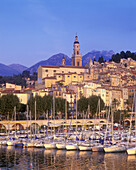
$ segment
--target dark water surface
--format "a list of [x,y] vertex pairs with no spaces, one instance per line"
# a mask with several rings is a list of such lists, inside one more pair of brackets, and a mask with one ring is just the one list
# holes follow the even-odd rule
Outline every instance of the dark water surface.
[[105,170],[130,170],[136,170],[136,156],[128,156],[127,153],[109,154],[99,153],[93,152],[87,151],[89,152],[83,151],[76,151],[54,150],[48,150],[36,148],[16,148],[8,146],[9,147],[0,146],[0,170],[14,169],[17,170],[29,170],[33,169],[37,170],[41,169],[42,170],[50,170],[54,169],[59,170],[63,169],[64,170]]

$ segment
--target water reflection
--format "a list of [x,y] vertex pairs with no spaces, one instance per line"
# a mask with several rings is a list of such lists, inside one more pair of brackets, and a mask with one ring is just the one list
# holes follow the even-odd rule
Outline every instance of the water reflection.
[[69,170],[84,169],[89,170],[98,169],[102,170],[104,169],[108,170],[113,169],[124,169],[122,170],[129,169],[135,169],[136,165],[136,157],[134,156],[128,156],[127,153],[109,154],[100,153],[96,152],[84,151],[77,151],[55,150],[46,150],[42,148],[15,148],[11,146],[7,146],[9,147],[0,147],[0,168],[3,169],[16,169],[23,170],[28,169],[26,170],[39,169],[43,170],[48,169],[46,170],[55,169],[62,170],[60,169]]

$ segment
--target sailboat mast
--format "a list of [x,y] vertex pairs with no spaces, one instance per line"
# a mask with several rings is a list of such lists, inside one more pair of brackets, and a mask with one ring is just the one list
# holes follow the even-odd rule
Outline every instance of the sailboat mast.
[[31,117],[31,109],[30,112],[30,130],[31,140],[32,138],[32,129],[31,124],[32,126]]
[[36,98],[35,100],[35,136],[36,134]]
[[77,93],[76,95],[76,137],[77,135]]
[[113,116],[112,105],[112,101],[111,103],[111,112],[112,124],[112,145],[113,143]]
[[14,107],[15,119],[15,138],[16,136],[16,106]]
[[28,133],[28,104],[27,106],[27,135]]
[[55,133],[55,101],[54,92],[53,95],[53,111],[54,123],[54,135]]
[[65,136],[67,136],[67,130],[66,126],[67,122],[67,100],[65,100]]
[[100,98],[99,100],[99,139],[100,137]]
[[[136,137],[136,93],[134,93],[134,102],[135,108],[134,106],[135,111],[134,109],[135,117],[135,139]],[[135,148],[136,146],[136,139],[135,141]]]

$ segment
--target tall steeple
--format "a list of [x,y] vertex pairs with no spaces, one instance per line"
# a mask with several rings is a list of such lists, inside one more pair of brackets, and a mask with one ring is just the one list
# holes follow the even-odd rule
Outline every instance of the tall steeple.
[[63,55],[62,61],[62,65],[65,66],[66,62],[65,57]]
[[74,49],[73,48],[74,52],[72,58],[72,66],[82,66],[82,55],[80,53],[80,46],[78,40],[78,36],[77,35],[75,36]]

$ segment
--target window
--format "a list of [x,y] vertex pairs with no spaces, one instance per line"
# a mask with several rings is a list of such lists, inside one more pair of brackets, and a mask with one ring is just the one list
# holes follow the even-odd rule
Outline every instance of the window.
[[45,70],[45,72],[48,72],[48,70]]
[[76,78],[76,76],[73,77]]
[[79,53],[79,51],[77,51],[77,56]]
[[59,78],[61,77],[60,75]]
[[77,62],[77,66],[79,66],[79,62]]
[[56,70],[53,71],[56,72]]
[[66,76],[69,77],[71,76]]

